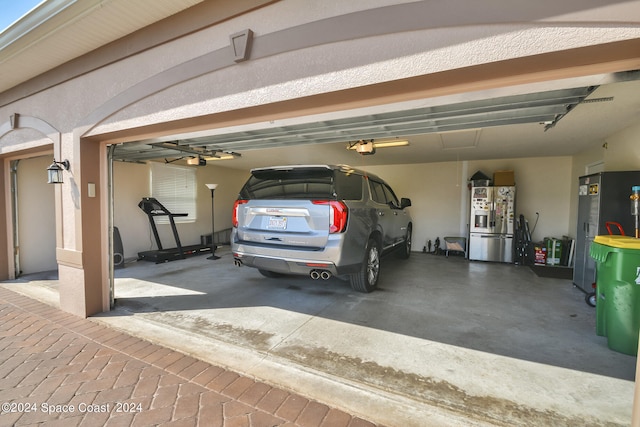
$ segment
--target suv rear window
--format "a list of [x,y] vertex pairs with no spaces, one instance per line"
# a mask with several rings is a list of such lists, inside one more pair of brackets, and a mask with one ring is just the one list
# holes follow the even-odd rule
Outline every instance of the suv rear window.
[[246,199],[331,199],[335,198],[333,185],[333,171],[329,169],[288,169],[284,170],[272,170],[254,171],[251,177],[240,192],[240,197]]
[[270,170],[255,170],[239,194],[241,199],[291,199],[324,200],[340,198],[346,200],[362,200],[362,176],[357,174],[351,174],[324,168],[318,169],[292,168],[294,169]]

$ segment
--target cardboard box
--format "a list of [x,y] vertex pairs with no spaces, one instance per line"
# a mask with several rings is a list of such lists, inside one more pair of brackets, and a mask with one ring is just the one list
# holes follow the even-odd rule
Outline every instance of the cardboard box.
[[514,171],[496,171],[493,175],[493,186],[515,186]]

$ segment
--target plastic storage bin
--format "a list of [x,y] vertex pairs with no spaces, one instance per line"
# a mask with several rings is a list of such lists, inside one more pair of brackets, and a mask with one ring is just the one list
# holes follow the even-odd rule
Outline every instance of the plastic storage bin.
[[596,262],[596,335],[608,337],[608,348],[623,353],[636,356],[638,349],[638,336],[640,328],[640,240],[629,236],[608,235],[596,237],[590,248],[590,255]]

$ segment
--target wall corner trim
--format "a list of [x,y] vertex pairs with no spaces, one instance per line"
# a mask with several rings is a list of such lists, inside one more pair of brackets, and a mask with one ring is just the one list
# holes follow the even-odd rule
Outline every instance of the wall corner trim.
[[73,268],[82,269],[84,264],[83,263],[83,252],[79,251],[61,248],[56,248],[56,258],[58,263],[65,266]]

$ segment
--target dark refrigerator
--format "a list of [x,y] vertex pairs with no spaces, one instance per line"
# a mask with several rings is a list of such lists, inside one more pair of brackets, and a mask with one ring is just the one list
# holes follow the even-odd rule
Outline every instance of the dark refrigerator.
[[[603,172],[579,177],[578,198],[578,216],[575,249],[575,261],[573,275],[573,283],[587,293],[593,292],[593,284],[596,280],[596,273],[595,262],[590,256],[590,247],[596,236],[609,234],[607,227],[607,221],[620,224],[625,234],[633,236],[635,228],[634,218],[631,214],[629,198],[634,185],[640,185],[640,171],[622,171],[620,172]],[[618,227],[610,223],[609,228],[613,234],[619,234]]]

